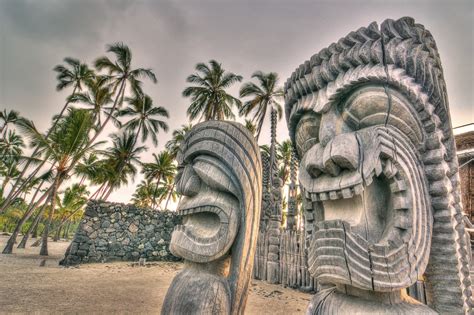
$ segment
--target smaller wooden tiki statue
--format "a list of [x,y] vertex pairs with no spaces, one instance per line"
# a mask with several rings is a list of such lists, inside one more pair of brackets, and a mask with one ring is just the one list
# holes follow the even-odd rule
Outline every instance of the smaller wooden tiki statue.
[[162,314],[242,314],[245,308],[249,281],[252,273],[260,213],[261,187],[261,164],[259,148],[253,136],[240,124],[220,121],[209,121],[196,125],[187,135],[178,155],[179,171],[176,180],[177,191],[182,195],[177,211],[182,217],[182,225],[177,226],[173,232],[170,247],[171,253],[184,259],[186,267],[174,279],[167,293],[162,309]]

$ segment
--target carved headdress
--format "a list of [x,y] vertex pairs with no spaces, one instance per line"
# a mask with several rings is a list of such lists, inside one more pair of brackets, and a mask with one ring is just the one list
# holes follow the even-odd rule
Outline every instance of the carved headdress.
[[390,292],[408,287],[424,274],[428,306],[439,312],[467,312],[472,309],[472,296],[467,247],[460,202],[458,167],[450,121],[448,101],[441,63],[435,42],[430,32],[407,16],[396,21],[388,19],[379,28],[375,22],[350,34],[316,54],[296,69],[285,85],[286,115],[291,136],[301,160],[300,182],[305,193],[306,223],[307,236],[311,246],[309,253],[309,271],[321,281],[375,292]]
[[[167,313],[191,312],[198,313],[221,313],[242,314],[245,308],[249,282],[252,271],[260,216],[262,169],[259,148],[254,138],[247,129],[238,123],[219,121],[208,121],[196,125],[186,136],[178,155],[179,172],[176,181],[178,190],[183,196],[178,207],[178,213],[183,216],[183,225],[177,227],[173,233],[170,248],[174,254],[184,258],[188,267],[182,274],[176,277],[168,292],[163,310]],[[192,291],[191,295],[200,301],[193,305],[184,306],[176,304],[191,303],[192,298],[180,299],[184,291]],[[193,288],[193,281],[198,284]]]

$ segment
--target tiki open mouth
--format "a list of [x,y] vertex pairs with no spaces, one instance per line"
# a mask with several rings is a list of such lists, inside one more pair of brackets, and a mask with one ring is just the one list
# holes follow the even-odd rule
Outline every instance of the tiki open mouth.
[[[391,238],[404,239],[404,233],[410,226],[411,220],[408,212],[410,196],[407,191],[405,176],[390,159],[382,159],[376,163],[381,165],[373,170],[369,177],[362,177],[360,173],[344,174],[340,177],[335,178],[341,184],[346,183],[337,190],[311,192],[305,191],[306,200],[314,205],[314,210],[318,212],[318,217],[323,219],[319,228],[324,228],[323,222],[338,220],[343,221],[350,225],[353,233],[358,234],[372,244],[378,243],[387,245]],[[326,178],[314,179],[326,182]],[[332,187],[326,183],[325,187]]]
[[175,227],[175,231],[181,231],[188,237],[198,243],[210,243],[215,241],[226,232],[229,220],[229,216],[221,209],[215,206],[199,206],[192,208],[178,210],[177,214],[182,217],[182,224]]
[[[413,227],[413,207],[420,206],[413,203],[419,193],[417,189],[413,190],[413,178],[406,175],[407,168],[401,165],[389,155],[382,155],[375,161],[371,161],[371,165],[380,165],[370,169],[369,176],[360,176],[360,181],[352,186],[343,186],[338,190],[313,192],[320,187],[321,183],[312,185],[313,191],[305,191],[305,203],[311,206],[312,215],[319,219],[314,222],[310,243],[308,262],[309,271],[320,280],[355,285],[360,288],[386,290],[404,285],[417,279],[416,268],[403,269],[405,265],[415,266],[418,259],[416,254],[412,257],[407,256],[407,249],[417,245],[410,243]],[[340,183],[344,183],[344,178],[339,177]],[[342,193],[350,189],[351,194]],[[315,178],[315,183],[318,179],[324,181],[324,178]],[[390,269],[396,270],[393,274]]]

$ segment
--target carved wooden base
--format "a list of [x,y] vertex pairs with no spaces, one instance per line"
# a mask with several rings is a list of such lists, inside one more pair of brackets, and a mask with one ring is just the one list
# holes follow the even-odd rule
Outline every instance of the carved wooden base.
[[[307,310],[306,314],[316,315],[317,314],[349,314],[354,315],[358,314],[362,315],[373,314],[437,314],[437,313],[425,305],[400,292],[385,293],[365,291],[361,290],[357,292],[340,292],[338,288],[334,287],[322,290],[312,298]],[[360,295],[359,296],[351,295],[351,293]]]

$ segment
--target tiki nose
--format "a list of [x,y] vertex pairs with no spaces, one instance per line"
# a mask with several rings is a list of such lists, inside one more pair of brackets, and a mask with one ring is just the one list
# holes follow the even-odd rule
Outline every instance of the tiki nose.
[[350,170],[354,170],[358,169],[360,156],[359,155],[359,145],[355,133],[345,133],[337,136],[333,139],[331,143],[330,158],[334,164],[338,165],[341,168]]
[[303,163],[303,165],[305,165],[306,170],[312,178],[315,178],[319,176],[324,170],[324,166],[322,162],[323,160],[323,156],[324,148],[318,143],[309,149],[305,155]]
[[304,164],[308,173],[314,178],[318,177],[323,173],[333,176],[338,176],[343,169],[352,170],[356,170],[359,165],[359,146],[354,133],[340,134],[334,138],[324,147],[320,144],[315,145],[305,154]]
[[201,182],[200,178],[199,178],[191,165],[186,165],[183,171],[176,184],[176,189],[179,194],[190,197],[194,196],[198,193],[201,186]]

